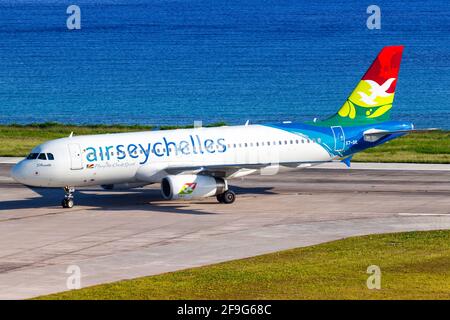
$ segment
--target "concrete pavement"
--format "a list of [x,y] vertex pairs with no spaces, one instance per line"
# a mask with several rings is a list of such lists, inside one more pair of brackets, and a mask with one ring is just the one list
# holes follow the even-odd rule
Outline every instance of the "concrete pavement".
[[358,169],[330,169],[317,168],[271,176],[253,176],[231,181],[231,186],[238,194],[237,201],[231,205],[218,204],[213,198],[190,202],[162,202],[157,186],[127,191],[105,191],[97,188],[81,189],[76,194],[76,208],[63,210],[59,205],[63,190],[41,189],[30,189],[15,183],[7,177],[11,165],[2,164],[0,170],[0,299],[18,299],[67,290],[67,269],[71,264],[81,267],[82,286],[85,286],[171,271],[266,253],[284,249],[315,244],[355,235],[413,230],[450,229],[450,170],[404,170],[380,168],[376,170]]

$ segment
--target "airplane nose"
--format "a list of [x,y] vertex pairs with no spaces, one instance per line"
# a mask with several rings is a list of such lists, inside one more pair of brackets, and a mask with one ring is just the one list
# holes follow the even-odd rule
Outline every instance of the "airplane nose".
[[23,184],[24,180],[23,165],[20,163],[17,164],[12,167],[11,172],[11,177],[16,181]]

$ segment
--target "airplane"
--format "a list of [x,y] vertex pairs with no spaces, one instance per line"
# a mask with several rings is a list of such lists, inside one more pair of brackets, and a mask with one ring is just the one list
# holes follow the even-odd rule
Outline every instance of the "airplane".
[[387,46],[382,49],[353,91],[336,114],[326,119],[302,123],[285,122],[270,124],[249,124],[234,126],[213,127],[79,136],[73,136],[49,141],[35,147],[27,157],[12,168],[11,175],[18,182],[28,186],[62,188],[65,194],[60,205],[65,208],[73,208],[75,187],[99,186],[107,190],[136,188],[160,182],[162,197],[167,200],[188,200],[215,196],[220,203],[232,204],[237,196],[229,187],[227,180],[259,172],[277,172],[279,168],[300,169],[331,161],[342,161],[349,166],[352,156],[356,153],[382,144],[416,130],[411,122],[389,120],[404,46]]

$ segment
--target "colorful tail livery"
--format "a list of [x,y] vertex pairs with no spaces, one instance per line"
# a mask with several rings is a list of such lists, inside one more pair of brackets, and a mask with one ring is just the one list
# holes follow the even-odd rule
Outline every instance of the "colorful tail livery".
[[323,121],[315,121],[308,123],[296,123],[287,121],[282,123],[233,126],[127,133],[87,136],[75,136],[46,142],[34,148],[28,157],[13,168],[12,175],[17,181],[30,186],[53,187],[64,187],[65,195],[61,205],[67,209],[74,205],[73,188],[100,185],[106,190],[141,187],[153,183],[160,183],[162,198],[169,200],[187,200],[215,196],[220,203],[232,203],[235,199],[235,193],[228,188],[228,180],[259,172],[264,175],[277,173],[280,167],[293,169],[309,167],[317,164],[340,160],[350,167],[350,160],[355,153],[374,147],[416,130],[410,121],[391,121],[390,116],[398,77],[403,46],[389,46],[382,50],[344,104],[335,115]]
[[337,114],[324,121],[334,125],[348,126],[361,125],[385,121],[389,120],[399,73],[401,58],[402,58],[403,46],[389,46],[383,48],[351,94],[337,113]]

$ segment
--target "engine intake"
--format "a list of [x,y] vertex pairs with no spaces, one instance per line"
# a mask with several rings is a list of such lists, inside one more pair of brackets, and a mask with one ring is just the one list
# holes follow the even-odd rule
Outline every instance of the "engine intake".
[[213,196],[224,193],[229,188],[225,179],[202,175],[178,175],[176,176],[170,175],[163,178],[161,182],[161,192],[164,199],[169,200],[178,200],[176,199],[188,200],[197,198],[201,198]]

